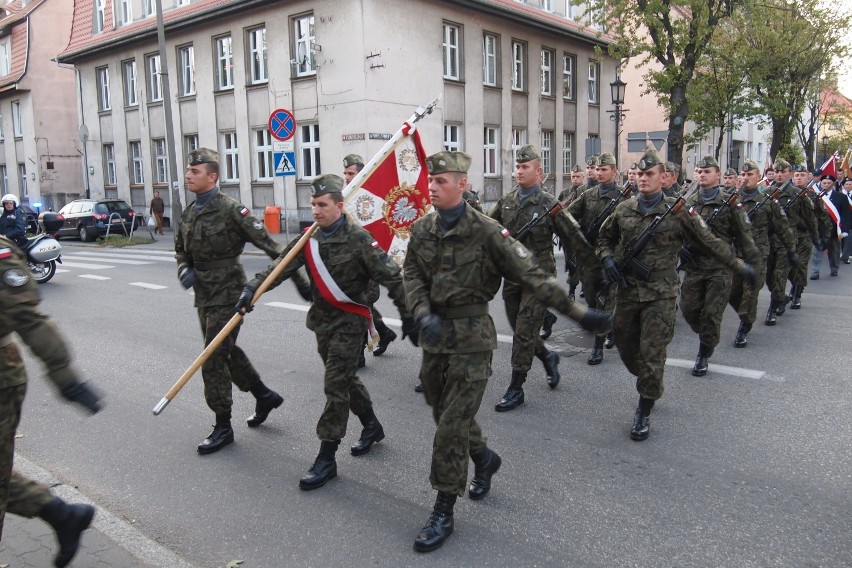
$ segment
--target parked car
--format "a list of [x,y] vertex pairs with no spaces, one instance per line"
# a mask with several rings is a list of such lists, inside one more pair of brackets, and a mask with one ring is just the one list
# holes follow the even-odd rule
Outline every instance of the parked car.
[[31,207],[22,204],[19,207],[25,215],[27,220],[27,232],[31,234],[36,234],[39,232],[38,219],[38,214]]
[[58,213],[65,219],[63,225],[56,235],[61,237],[77,236],[84,241],[94,241],[97,237],[106,235],[108,230],[110,234],[129,234],[136,217],[135,211],[123,200],[113,199],[94,200],[90,199],[79,199],[66,204]]

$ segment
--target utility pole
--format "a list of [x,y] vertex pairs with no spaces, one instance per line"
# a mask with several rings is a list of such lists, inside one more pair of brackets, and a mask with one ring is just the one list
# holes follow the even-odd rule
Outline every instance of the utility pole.
[[160,63],[160,73],[163,92],[167,150],[169,166],[169,174],[171,185],[171,224],[177,234],[181,214],[183,209],[181,202],[179,181],[173,129],[172,104],[170,93],[167,52],[166,48],[162,7],[162,0],[155,0]]

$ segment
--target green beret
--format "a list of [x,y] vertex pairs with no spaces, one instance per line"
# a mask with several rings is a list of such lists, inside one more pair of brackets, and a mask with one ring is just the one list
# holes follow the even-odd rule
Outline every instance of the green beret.
[[743,164],[741,172],[754,171],[759,171],[759,167],[756,162],[750,159],[746,159]]
[[696,163],[696,168],[714,168],[719,169],[719,165],[717,161],[714,157],[710,156],[704,156],[700,161]]
[[736,170],[732,168],[728,168],[724,173],[725,176],[737,176],[737,174]]
[[780,158],[775,161],[774,166],[774,167],[776,171],[778,170],[789,169],[791,168],[791,164],[785,160]]
[[467,173],[471,163],[471,156],[461,151],[441,151],[426,158],[427,169],[430,175],[436,175],[450,172]]
[[354,154],[350,154],[344,157],[343,161],[344,169],[355,165],[362,167],[364,166],[364,162],[362,157],[358,155]]
[[644,153],[637,165],[639,170],[645,171],[657,165],[666,165],[659,155],[654,149],[648,148]]
[[189,153],[187,157],[187,164],[193,166],[208,163],[219,163],[219,155],[216,151],[206,148],[197,148]]
[[578,164],[575,164],[571,169],[570,171],[573,173],[581,173],[583,172],[583,168]]
[[312,198],[313,197],[318,197],[330,193],[341,193],[345,184],[342,178],[333,174],[327,174],[316,177],[312,182],[310,188]]
[[603,166],[617,166],[616,161],[613,155],[609,153],[602,153],[598,158],[598,164],[596,165]]
[[668,172],[672,173],[679,174],[681,170],[681,167],[673,162],[667,160],[664,164],[665,171]]
[[537,149],[532,145],[525,145],[519,150],[517,154],[516,163],[523,163],[537,159],[540,159],[540,155]]
[[587,157],[586,164],[588,166],[595,166],[599,165],[598,158],[598,156],[594,155],[593,155],[588,158]]

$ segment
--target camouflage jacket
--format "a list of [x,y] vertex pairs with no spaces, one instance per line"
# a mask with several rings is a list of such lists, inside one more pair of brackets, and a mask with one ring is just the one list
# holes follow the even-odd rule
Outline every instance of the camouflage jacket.
[[[638,258],[650,267],[652,273],[650,281],[641,281],[629,270],[623,274],[629,286],[625,289],[618,287],[618,302],[641,302],[677,297],[680,286],[680,280],[675,270],[682,245],[687,241],[698,247],[700,251],[715,255],[729,267],[738,270],[743,266],[743,262],[734,256],[730,245],[713,235],[700,215],[684,206],[678,213],[669,215],[658,227],[654,236]],[[596,253],[601,260],[612,255],[617,260],[622,257],[626,248],[657,216],[662,214],[675,203],[675,198],[664,197],[657,205],[645,213],[640,213],[638,199],[626,200],[617,206],[614,212],[603,225],[597,243]]]
[[[741,257],[751,264],[758,262],[759,252],[752,238],[750,227],[744,214],[742,204],[735,203],[714,219],[712,229],[714,235],[718,237],[728,245],[732,252],[739,251]],[[685,208],[691,208],[703,218],[706,223],[715,212],[725,204],[727,198],[720,189],[718,195],[711,201],[705,203],[701,197],[698,191],[687,198]],[[695,266],[687,264],[686,268],[688,272],[722,270],[726,269],[726,265],[715,256],[703,254],[694,256]]]
[[[0,237],[0,300],[0,344],[4,344],[12,341],[11,333],[16,333],[29,348],[31,352],[43,362],[47,370],[48,377],[60,390],[78,379],[78,375],[71,365],[70,353],[64,340],[53,323],[38,308],[40,297],[28,267],[25,255],[10,240]],[[26,384],[26,373],[20,361],[3,361],[0,365],[0,389]]]
[[194,287],[196,307],[235,305],[246,283],[246,277],[239,259],[247,242],[252,243],[272,258],[277,258],[282,247],[271,239],[260,220],[256,219],[247,207],[220,192],[199,212],[195,211],[193,201],[183,211],[179,230],[175,236],[175,251],[179,270],[184,265],[193,267],[197,273]]
[[[777,247],[782,247],[788,251],[795,250],[795,239],[785,218],[785,214],[776,201],[768,199],[764,205],[756,212],[750,220],[751,226],[751,235],[761,257],[761,262],[765,262],[770,252],[770,246]],[[740,191],[740,199],[745,215],[748,216],[755,207],[764,200],[765,196],[757,190],[752,196],[746,196]]]
[[813,205],[818,228],[819,237],[827,239],[831,233],[833,226],[832,222],[825,205],[822,199],[818,199],[817,197],[819,193],[815,193],[812,189],[810,196],[812,205]]
[[576,200],[579,195],[581,195],[580,188],[584,186],[580,185],[578,186],[573,186],[569,188],[564,189],[557,198],[561,203],[567,199],[569,204]]
[[[317,229],[312,236],[318,243],[320,256],[331,277],[340,289],[354,302],[364,305],[372,303],[368,297],[370,281],[377,282],[387,287],[391,298],[403,317],[407,316],[399,267],[379,246],[371,234],[345,216],[345,222],[332,236],[326,237]],[[362,316],[338,309],[324,299],[310,270],[308,270],[314,300],[308,312],[306,323],[308,329],[318,333],[366,333],[369,322]],[[301,265],[307,266],[304,247],[271,285],[275,287],[295,273]],[[296,238],[290,242],[278,258],[264,271],[256,275],[250,283],[256,288],[265,280],[300,239]]]
[[563,210],[554,217],[548,216],[548,212],[557,202],[555,197],[537,188],[522,205],[519,196],[519,190],[515,190],[504,196],[493,206],[487,215],[506,228],[514,236],[537,214],[544,217],[521,242],[527,249],[531,251],[543,270],[551,274],[556,274],[556,268],[553,247],[553,235],[557,234],[563,243],[567,243],[570,250],[576,251],[581,260],[590,259],[594,262],[593,250],[584,238],[577,222],[570,214]]
[[434,312],[442,316],[443,332],[439,342],[429,344],[421,334],[420,344],[425,351],[432,353],[471,353],[491,350],[497,347],[497,333],[488,311],[488,303],[500,288],[502,278],[520,283],[540,301],[575,319],[581,318],[586,309],[570,300],[561,284],[534,263],[532,254],[495,221],[477,213],[468,206],[457,225],[443,235],[438,226],[438,214],[433,212],[414,222],[404,266],[404,284],[408,308],[416,318]]
[[577,220],[583,231],[588,231],[594,220],[607,206],[614,199],[622,201],[620,195],[624,188],[615,184],[611,184],[601,197],[600,191],[604,185],[600,184],[599,185],[585,191],[572,201],[568,208],[568,212]]
[[817,221],[812,202],[807,197],[807,193],[801,198],[796,199],[796,196],[805,188],[799,188],[788,181],[782,187],[782,191],[777,199],[778,203],[782,208],[789,203],[793,202],[786,212],[787,218],[791,229],[798,239],[807,238],[811,240],[815,240],[819,238],[819,233]]

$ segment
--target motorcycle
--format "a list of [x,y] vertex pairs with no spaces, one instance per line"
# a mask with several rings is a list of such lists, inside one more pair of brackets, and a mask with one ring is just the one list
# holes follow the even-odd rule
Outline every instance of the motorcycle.
[[53,235],[63,225],[63,220],[60,215],[53,213],[43,213],[39,219],[39,226],[45,231],[32,237],[28,237],[24,250],[27,256],[28,266],[36,282],[40,284],[48,282],[55,275],[57,262],[61,263],[61,253],[62,247]]

